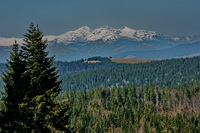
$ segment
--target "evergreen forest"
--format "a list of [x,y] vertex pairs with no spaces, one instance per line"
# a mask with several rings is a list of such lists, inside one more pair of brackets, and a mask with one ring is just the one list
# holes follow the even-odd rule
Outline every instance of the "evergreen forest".
[[142,86],[146,86],[173,87],[179,89],[193,85],[197,84],[200,79],[200,56],[196,57],[190,58],[175,59],[171,59],[146,63],[122,65],[120,66],[110,68],[100,69],[92,71],[68,74],[62,74],[61,77],[63,81],[62,88],[65,90],[85,90],[92,89],[100,87],[107,88],[119,87],[124,88],[122,87]]

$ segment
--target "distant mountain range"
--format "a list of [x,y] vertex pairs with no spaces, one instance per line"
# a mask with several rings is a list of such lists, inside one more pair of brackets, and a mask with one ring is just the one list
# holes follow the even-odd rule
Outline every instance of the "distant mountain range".
[[[159,33],[154,31],[138,30],[132,29],[125,26],[125,27],[118,29],[113,28],[108,26],[104,26],[96,29],[92,29],[87,26],[84,26],[74,31],[70,31],[65,33],[58,36],[44,36],[44,38],[48,40],[49,45],[48,49],[51,55],[56,55],[56,60],[70,61],[95,56],[104,56],[116,58],[170,58],[197,55],[200,53],[200,36],[171,36]],[[11,47],[10,47],[16,39],[19,44],[23,44],[23,39],[19,38],[0,38],[0,62],[4,62],[6,58],[8,58]]]

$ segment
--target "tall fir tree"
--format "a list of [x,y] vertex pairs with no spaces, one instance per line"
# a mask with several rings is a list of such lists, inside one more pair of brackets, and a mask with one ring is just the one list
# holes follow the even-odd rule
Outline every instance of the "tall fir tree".
[[43,40],[43,36],[38,26],[31,24],[29,29],[27,31],[29,32],[24,35],[25,37],[23,47],[22,47],[24,58],[27,64],[27,70],[24,74],[29,76],[29,88],[27,92],[25,97],[26,105],[25,104],[23,112],[25,112],[27,120],[25,125],[33,132],[41,133],[50,132],[63,131],[67,131],[66,124],[63,120],[65,118],[66,106],[56,103],[55,100],[56,96],[59,94],[61,81],[58,81],[59,75],[58,77],[58,72],[53,65],[54,57],[48,57],[48,52],[46,51],[47,45],[47,41]]
[[38,26],[31,24],[30,27],[25,35],[24,43],[20,51],[18,45],[14,43],[12,54],[11,52],[10,60],[7,65],[8,69],[3,75],[3,80],[5,84],[5,96],[4,100],[6,109],[2,114],[3,121],[3,125],[0,129],[4,132],[44,133],[57,132],[69,132],[67,122],[68,124],[68,116],[66,113],[68,109],[68,104],[65,102],[56,102],[55,98],[57,97],[60,91],[60,87],[61,81],[58,81],[58,72],[53,65],[54,57],[49,57],[46,50],[47,46],[47,41],[43,40],[43,36]]
[[22,53],[19,49],[19,45],[15,42],[15,44],[13,44],[12,52],[10,54],[10,60],[6,61],[8,62],[6,65],[8,70],[4,72],[2,78],[5,84],[4,86],[4,90],[5,90],[3,99],[4,101],[5,106],[5,110],[2,111],[2,117],[3,117],[1,122],[2,124],[2,132],[17,132],[21,131],[21,119],[20,106],[19,106],[23,101],[23,100],[25,93],[27,77],[25,77],[24,73],[26,70],[26,63],[23,59],[22,57]]

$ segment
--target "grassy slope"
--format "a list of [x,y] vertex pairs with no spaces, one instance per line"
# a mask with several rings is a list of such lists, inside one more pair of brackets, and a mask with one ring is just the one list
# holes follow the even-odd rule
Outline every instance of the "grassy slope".
[[163,59],[122,59],[116,58],[114,59],[110,59],[113,61],[111,62],[122,63],[135,64],[140,63],[144,63],[154,61],[159,61]]

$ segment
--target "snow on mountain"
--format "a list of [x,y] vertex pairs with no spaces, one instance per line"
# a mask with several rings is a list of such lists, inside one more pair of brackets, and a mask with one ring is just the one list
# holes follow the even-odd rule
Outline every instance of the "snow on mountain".
[[160,34],[153,31],[137,30],[129,28],[125,26],[125,27],[120,30],[121,33],[119,35],[123,37],[126,37],[132,39],[136,41],[151,40],[156,40],[156,38],[153,38],[157,35],[158,35]]
[[104,26],[100,28],[98,28],[96,29],[91,31],[91,33],[86,36],[87,40],[86,38],[87,41],[92,41],[103,40],[105,42],[109,42],[119,39],[120,37],[118,34],[118,30],[108,26]]
[[70,31],[61,35],[57,36],[56,41],[58,43],[62,43],[67,44],[74,41],[79,41],[84,42],[85,40],[85,36],[89,34],[90,32],[90,28],[86,26],[84,26],[74,31]]
[[135,36],[135,35],[137,31],[137,30],[132,29],[125,26],[125,27],[121,29],[121,31],[120,35],[124,37],[135,39],[136,39]]
[[116,34],[118,30],[108,26],[104,26],[100,28],[95,29],[93,30],[88,27],[88,26],[84,26],[74,31],[70,31],[61,35],[57,36],[57,38],[55,39],[57,43],[62,43],[67,44],[73,42],[84,42],[102,40],[105,42],[107,42],[118,39],[119,37],[120,36]]
[[157,35],[161,35],[158,33],[153,31],[137,30],[132,29],[125,26],[124,28],[120,29],[115,29],[109,26],[105,26],[95,29],[90,29],[89,27],[85,26],[74,31],[70,31],[59,36],[56,37],[54,41],[58,42],[56,43],[61,43],[68,44],[74,42],[88,42],[101,40],[105,43],[111,43],[119,39],[123,39],[124,38],[129,39],[135,41],[139,41],[156,40],[155,36]]
[[53,35],[47,35],[49,36],[44,36],[43,39],[47,39],[48,41],[52,41],[57,37]]
[[[50,44],[67,44],[79,42],[87,42],[102,41],[105,43],[109,44],[114,42],[120,39],[127,39],[139,42],[146,41],[155,41],[160,39],[164,39],[170,41],[178,42],[185,41],[190,41],[191,39],[191,37],[171,37],[167,35],[161,34],[157,32],[153,31],[139,30],[132,29],[125,26],[124,28],[118,29],[113,28],[109,26],[105,26],[95,29],[91,29],[91,28],[87,26],[84,26],[76,30],[67,32],[58,36],[54,36],[52,35],[48,36],[44,36],[45,40],[46,38]],[[19,38],[0,38],[0,46],[5,46],[12,45],[16,39],[19,44],[20,44],[24,41],[23,40]],[[197,40],[197,39],[199,36],[191,40]]]

